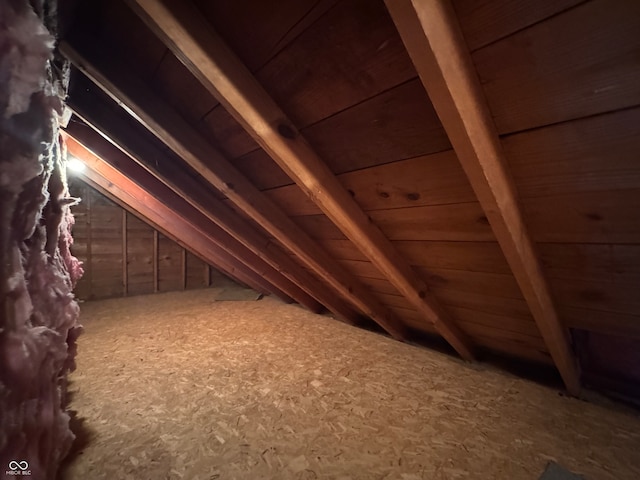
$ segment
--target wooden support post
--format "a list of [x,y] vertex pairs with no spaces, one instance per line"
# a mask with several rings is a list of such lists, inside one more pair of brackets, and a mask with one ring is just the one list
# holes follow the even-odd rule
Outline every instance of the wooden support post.
[[92,223],[91,219],[92,201],[92,193],[87,188],[86,202],[87,216],[86,214],[87,230],[87,256],[86,265],[83,266],[85,271],[84,275],[87,277],[88,283],[88,299],[91,299],[93,295],[93,276],[92,253]]
[[153,292],[158,294],[159,290],[159,257],[158,259],[159,251],[159,236],[158,231],[154,229],[153,234],[153,257],[152,261],[153,273]]
[[206,287],[210,287],[211,285],[211,276],[210,267],[208,263],[204,263],[204,286]]
[[[269,154],[276,163],[283,169],[417,310],[423,315],[425,323],[432,323],[440,334],[450,343],[463,358],[471,360],[473,356],[470,340],[456,324],[429,290],[423,279],[416,273],[377,226],[370,219],[327,166],[319,157],[284,113],[242,63],[205,21],[192,4],[175,0],[131,0],[139,14],[183,63]],[[388,328],[389,323],[381,323]]]
[[122,212],[122,273],[123,295],[125,298],[128,294],[128,245],[127,222],[127,211],[123,209]]
[[187,260],[186,249],[183,247],[181,251],[181,288],[182,290],[186,290],[187,286]]
[[455,150],[464,170],[480,202],[534,317],[551,355],[570,393],[578,394],[580,387],[579,374],[566,329],[561,323],[531,238],[518,205],[516,189],[507,169],[508,162],[503,153],[499,137],[452,5],[448,0],[386,0],[387,6]]

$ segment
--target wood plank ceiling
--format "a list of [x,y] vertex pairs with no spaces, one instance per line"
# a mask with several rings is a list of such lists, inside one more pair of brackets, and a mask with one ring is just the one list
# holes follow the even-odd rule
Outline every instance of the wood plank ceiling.
[[74,66],[69,104],[76,116],[66,133],[97,156],[86,154],[97,172],[113,169],[111,185],[135,195],[150,195],[186,222],[183,236],[200,235],[248,277],[259,278],[267,290],[317,311],[323,306],[345,321],[358,325],[370,318],[396,339],[411,340],[417,332],[443,336],[464,359],[472,360],[478,347],[556,366],[571,394],[580,391],[579,332],[639,338],[640,310],[632,283],[640,278],[639,215],[633,201],[640,191],[639,147],[640,17],[637,1],[559,1],[387,0],[387,7],[379,0],[285,0],[275,5],[254,0],[232,2],[132,0],[126,6],[118,0],[79,5],[76,21],[59,46]]

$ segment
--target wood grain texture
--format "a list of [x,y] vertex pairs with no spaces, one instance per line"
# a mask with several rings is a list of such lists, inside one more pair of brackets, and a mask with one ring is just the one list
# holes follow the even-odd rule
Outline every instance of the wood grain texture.
[[458,242],[436,241],[395,241],[396,248],[405,256],[412,265],[419,266],[493,273],[511,274],[510,268],[497,242]]
[[[209,232],[217,241],[220,248],[239,259],[247,266],[267,278],[281,290],[288,292],[288,296],[314,311],[318,311],[321,307],[312,297],[319,296],[325,300],[332,298],[332,294],[321,284],[307,275],[279,249],[269,247],[269,242],[254,229],[239,218],[213,195],[212,189],[203,181],[198,182],[187,174],[188,169],[156,145],[154,138],[121,109],[113,110],[114,105],[105,101],[99,95],[86,93],[98,87],[84,87],[78,91],[82,83],[78,81],[71,93],[69,105],[98,131],[128,155],[123,156],[119,150],[115,150],[94,132],[82,129],[77,125],[70,125],[68,130],[92,145],[94,149],[105,148],[105,157],[132,178],[139,178],[139,183],[146,186],[155,185],[157,198],[163,198],[165,202],[173,199],[171,205],[180,205],[185,213],[185,200],[202,215],[194,217],[188,206],[184,216],[192,219],[195,224],[208,225]],[[334,308],[344,314],[350,310],[333,301]],[[150,173],[163,183],[153,182],[144,170]],[[132,165],[129,157],[139,165]],[[285,272],[288,277],[284,278],[281,272]]]
[[470,51],[475,50],[537,23],[581,3],[586,0],[539,0],[535,1],[525,0],[452,0],[454,5],[461,28]]
[[127,296],[129,292],[129,284],[128,267],[129,262],[128,251],[128,239],[127,216],[127,212],[123,209],[121,213],[122,221],[122,236],[121,243],[122,247],[121,251],[122,259],[122,272],[123,292],[123,296]]
[[640,243],[640,211],[637,207],[637,201],[640,196],[640,189],[599,191],[523,199],[521,203],[534,241],[541,242],[574,243],[635,244]]
[[506,355],[531,361],[547,365],[554,365],[553,360],[547,352],[519,344],[515,344],[497,339],[479,335],[474,337],[474,340],[482,347],[486,347],[489,351],[500,352]]
[[202,288],[207,286],[204,280],[203,271],[206,266],[204,262],[190,252],[187,251],[186,256],[186,280],[185,287],[187,290],[197,288]]
[[[240,61],[214,32],[198,17],[197,12],[186,5],[173,2],[170,7],[155,1],[137,0],[138,12],[192,72],[252,135],[256,140],[287,173],[322,209],[386,276],[437,329],[463,358],[470,360],[473,356],[471,345],[467,343],[464,335],[448,317],[446,313],[428,293],[424,284],[404,261],[381,231],[370,221],[306,141],[298,134],[285,114]],[[393,334],[395,323],[378,314],[372,318]],[[252,205],[243,200],[245,210]]]
[[[233,277],[238,278],[244,283],[252,286],[263,292],[270,291],[264,286],[269,285],[263,278],[248,271],[244,265],[232,258],[224,256],[224,253],[214,248],[215,243],[208,239],[180,216],[176,215],[172,210],[149,194],[132,181],[85,148],[82,144],[67,136],[66,141],[70,153],[82,159],[88,167],[85,179],[100,188],[104,190],[124,204],[129,206],[146,219],[156,228],[160,227],[173,240],[177,240],[175,230],[182,231],[186,235],[190,242],[198,242],[191,248],[204,257],[207,258]],[[109,176],[108,180],[102,175],[91,169],[95,169]],[[179,232],[179,238],[184,238]]]
[[640,107],[576,120],[503,137],[502,144],[521,198],[548,196],[585,192],[632,189],[640,187],[640,165],[637,160],[637,153],[640,149]]
[[519,207],[515,187],[508,171],[495,126],[474,67],[452,6],[446,1],[387,0],[387,5],[425,87],[451,140],[454,149],[486,215],[534,317],[549,350],[569,392],[576,395],[580,389],[579,371],[571,347],[567,329],[560,322],[551,292],[544,275],[533,244]]
[[[237,158],[260,148],[253,139],[243,128],[220,104],[207,113],[198,125],[198,129],[213,143],[218,147],[223,154],[230,158]],[[205,88],[192,76],[190,77],[198,83],[199,88]]]
[[447,150],[451,148],[449,141],[419,80],[415,79],[383,93],[301,131],[319,156],[325,160],[330,169],[337,174]]
[[[292,297],[301,304],[313,311],[319,311],[322,307],[311,296],[306,294],[297,284],[284,277],[279,271],[272,267],[216,224],[211,221],[204,213],[196,209],[176,192],[161,182],[117,148],[106,141],[96,134],[91,135],[87,130],[73,127],[69,127],[67,131],[76,135],[76,139],[80,139],[89,145],[112,165],[116,166],[119,171],[123,173],[157,201],[161,201],[176,214],[180,216],[208,237],[212,243],[223,253],[230,256],[244,265],[249,272],[253,271],[260,278],[268,282],[280,292],[287,292],[282,298],[288,302]],[[161,156],[153,156],[156,168],[160,165]],[[211,206],[216,207],[216,200],[206,197]],[[200,192],[195,186],[191,185],[191,193]],[[223,215],[219,205],[216,209],[218,215]],[[266,240],[260,246],[267,251]],[[180,176],[176,174],[175,180],[179,180]],[[134,148],[134,152],[140,153]],[[185,191],[189,191],[187,186]]]
[[163,235],[159,235],[159,291],[163,292],[183,290],[181,267],[181,247]]
[[[343,174],[336,176],[364,211],[457,203],[473,202],[476,198],[461,167],[453,151],[448,151],[399,161]],[[320,209],[296,184],[265,191],[289,216],[310,215],[321,213]]]
[[640,299],[637,293],[638,281],[619,283],[595,278],[573,279],[563,279],[553,278],[549,280],[553,287],[558,303],[565,306],[589,309],[605,312],[619,313],[629,315],[640,316]]
[[259,0],[236,0],[232,2],[220,1],[196,0],[195,2],[204,17],[221,35],[252,71],[256,70],[292,41],[298,34],[315,21],[335,4],[337,0],[281,0],[275,9],[273,4]]
[[256,73],[256,77],[292,121],[300,128],[308,126],[415,77],[416,72],[381,0],[344,0],[338,3],[308,28]]
[[546,273],[550,278],[569,279],[583,279],[587,278],[616,283],[634,283],[640,281],[640,245],[592,244],[572,244],[554,243],[550,244],[540,243],[539,248],[541,261],[545,267]]
[[291,179],[271,158],[264,150],[259,149],[246,154],[241,157],[234,160],[234,166],[260,190],[270,189],[293,184]]
[[[393,327],[395,321],[357,281],[351,277],[285,214],[253,185],[210,144],[188,124],[172,109],[154,95],[135,77],[125,70],[120,69],[108,52],[104,52],[90,61],[75,48],[81,48],[86,53],[87,44],[73,45],[63,42],[60,48],[80,68],[108,94],[127,106],[128,110],[171,149],[215,187],[224,194],[290,250],[302,261],[346,300],[367,315],[384,325],[398,338],[404,337],[401,326]],[[336,312],[338,316],[349,320],[355,312],[338,297],[334,296],[322,299],[322,303]],[[347,308],[334,309],[335,299]],[[209,167],[215,162],[215,170]],[[208,165],[201,159],[207,159]]]
[[596,0],[587,2],[473,53],[473,59],[498,130],[501,135],[628,107],[640,104],[640,63],[638,59],[640,20],[640,3],[626,0]]
[[467,291],[462,292],[444,287],[436,289],[436,293],[443,303],[450,306],[456,306],[485,312],[498,315],[520,318],[526,320],[533,321],[533,317],[525,300],[521,299],[515,299],[501,296],[489,295]]
[[462,292],[467,292],[513,299],[523,299],[522,294],[518,285],[514,277],[511,273],[507,274],[501,274],[482,272],[477,272],[462,270],[455,270],[427,267],[414,267],[425,279],[434,290],[441,288],[448,288]]
[[163,58],[154,75],[153,79],[150,84],[156,93],[163,98],[189,122],[195,124],[218,104],[217,100],[196,80],[184,66],[172,53],[168,52]]
[[575,307],[559,305],[563,320],[568,327],[579,329],[630,338],[640,339],[640,315],[634,315]]
[[127,244],[128,256],[128,269],[129,291],[131,295],[137,295],[153,293],[153,259],[154,229],[127,211],[127,224],[128,240]]
[[157,230],[154,230],[153,243],[153,290],[156,294],[159,290],[159,256],[159,234]]
[[368,212],[369,216],[390,240],[403,240],[407,241],[420,240],[449,241],[495,241],[496,238],[482,209],[478,202],[469,203],[406,208],[401,209],[379,210]]

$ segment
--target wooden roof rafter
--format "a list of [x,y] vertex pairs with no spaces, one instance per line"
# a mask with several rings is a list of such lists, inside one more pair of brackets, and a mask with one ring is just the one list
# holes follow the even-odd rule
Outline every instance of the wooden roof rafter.
[[[104,133],[99,134],[87,126],[72,122],[66,129],[66,133],[71,135],[74,139],[87,147],[92,151],[101,156],[102,161],[107,163],[148,193],[151,197],[144,197],[153,202],[160,201],[177,215],[199,228],[221,252],[225,252],[231,257],[240,261],[246,268],[255,273],[258,278],[263,279],[277,290],[271,289],[281,298],[286,301],[296,300],[310,310],[316,312],[321,311],[321,305],[307,295],[295,284],[291,282],[216,225],[207,221],[178,196],[171,196],[171,191],[159,182],[154,180],[144,169],[135,164],[133,160],[103,138]],[[116,180],[121,178],[107,170]],[[186,236],[184,241],[189,241]]]
[[456,350],[464,359],[471,360],[474,356],[470,341],[440,305],[425,283],[413,270],[382,232],[363,211],[322,160],[317,155],[284,113],[242,63],[188,2],[148,0],[130,0],[134,9],[202,84],[210,91],[269,154],[274,160],[302,189],[423,316]]
[[[146,88],[142,82],[117,64],[109,62],[108,54],[92,56],[91,60],[77,50],[76,45],[83,49],[90,48],[89,42],[76,42],[72,44],[67,41],[60,43],[60,51],[79,69],[188,164],[295,255],[315,274],[325,283],[329,284],[340,296],[333,293],[320,299],[323,304],[341,318],[345,315],[344,309],[338,310],[333,305],[337,303],[343,304],[342,297],[372,319],[396,339],[405,339],[406,327],[354,276],[348,272],[278,207],[273,201],[260,191],[234,167],[231,163],[169,106]],[[347,321],[354,323],[358,320],[352,315]]]
[[385,0],[388,9],[447,133],[465,172],[479,200],[525,298],[557,368],[569,392],[577,396],[580,390],[579,370],[572,351],[567,329],[561,324],[550,289],[544,277],[539,259],[518,204],[516,188],[509,174],[499,137],[453,7],[448,0]]
[[[292,301],[289,297],[262,277],[249,269],[239,261],[216,248],[212,239],[161,202],[148,192],[106,162],[73,137],[65,135],[68,152],[81,160],[87,167],[81,175],[83,180],[92,187],[119,203],[127,206],[164,235],[188,249],[192,250],[209,263],[231,277],[264,294],[273,293],[286,301]],[[189,241],[185,242],[179,239],[185,237],[186,232]]]

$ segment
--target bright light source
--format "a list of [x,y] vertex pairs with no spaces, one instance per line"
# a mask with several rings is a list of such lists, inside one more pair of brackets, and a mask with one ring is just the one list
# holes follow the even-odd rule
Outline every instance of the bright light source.
[[84,171],[86,167],[86,165],[79,159],[73,156],[69,155],[68,158],[67,164],[67,168],[75,172],[79,172],[80,173]]

